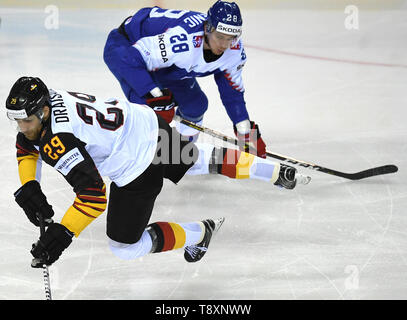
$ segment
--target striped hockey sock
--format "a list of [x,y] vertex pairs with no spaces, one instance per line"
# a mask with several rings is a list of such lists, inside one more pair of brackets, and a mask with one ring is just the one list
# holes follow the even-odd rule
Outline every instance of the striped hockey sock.
[[117,242],[111,239],[109,241],[109,246],[112,252],[118,257],[125,260],[135,259],[146,255],[149,253],[157,253],[177,249],[196,244],[202,241],[205,233],[205,227],[202,222],[181,223],[183,224],[168,222],[156,222],[147,226],[140,239],[138,242],[132,244],[128,244]]
[[215,148],[212,157],[212,161],[210,165],[210,172],[221,174],[234,179],[257,179],[274,183],[279,178],[280,164],[277,162],[273,162],[269,160],[258,157],[248,153],[237,150],[225,148]]
[[169,222],[156,222],[149,225],[147,229],[152,239],[152,248],[150,252],[154,253],[178,249],[198,243],[201,241],[204,235],[205,228],[202,222],[181,223],[181,224]]

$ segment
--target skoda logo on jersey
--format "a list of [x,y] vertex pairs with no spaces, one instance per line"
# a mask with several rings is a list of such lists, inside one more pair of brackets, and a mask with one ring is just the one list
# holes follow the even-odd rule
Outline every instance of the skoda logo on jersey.
[[168,61],[166,47],[164,41],[164,34],[160,34],[162,35],[158,35],[158,43],[161,55],[162,58],[164,63]]
[[225,24],[221,22],[219,22],[217,26],[216,31],[230,35],[239,36],[241,35],[242,31],[242,27],[240,26],[234,26]]

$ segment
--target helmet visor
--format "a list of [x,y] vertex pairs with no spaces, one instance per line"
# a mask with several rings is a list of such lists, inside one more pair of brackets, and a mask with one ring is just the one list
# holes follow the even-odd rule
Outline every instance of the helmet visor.
[[15,120],[20,120],[28,118],[28,116],[26,112],[26,110],[17,110],[7,109],[7,116],[10,120],[17,121]]

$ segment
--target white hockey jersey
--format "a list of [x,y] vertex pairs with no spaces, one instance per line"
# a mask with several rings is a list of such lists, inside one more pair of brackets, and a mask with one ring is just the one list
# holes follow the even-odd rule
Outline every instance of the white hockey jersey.
[[[57,135],[61,133],[70,133],[83,143],[85,149],[94,162],[101,176],[107,176],[120,187],[129,183],[142,173],[152,162],[157,147],[158,127],[158,120],[153,110],[147,106],[131,104],[125,100],[111,99],[105,100],[86,94],[56,90],[50,90],[52,107],[51,116],[51,126],[52,134]],[[54,168],[66,176],[78,164],[86,158],[78,147],[71,150],[65,150],[59,157],[58,150],[50,150],[49,154],[51,159],[55,158]],[[54,147],[58,147],[58,141],[56,141]]]

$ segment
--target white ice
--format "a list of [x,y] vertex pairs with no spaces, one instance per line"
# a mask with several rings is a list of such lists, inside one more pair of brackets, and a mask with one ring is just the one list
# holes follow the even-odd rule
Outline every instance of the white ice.
[[[54,299],[401,299],[407,298],[407,130],[406,126],[407,106],[407,10],[359,11],[359,30],[346,30],[344,10],[315,11],[311,10],[246,10],[244,14],[244,39],[248,61],[244,69],[247,106],[252,119],[258,123],[269,150],[346,172],[353,172],[385,164],[397,164],[399,173],[357,181],[350,181],[300,167],[313,178],[311,184],[288,192],[261,181],[238,181],[219,176],[186,177],[176,186],[168,182],[157,200],[151,221],[187,222],[225,215],[226,220],[201,263],[189,264],[184,261],[182,250],[150,255],[134,261],[122,261],[112,255],[107,246],[104,215],[89,226],[50,269]],[[129,15],[128,10],[59,10],[59,29],[49,31],[44,25],[46,14],[43,9],[24,9],[2,8],[0,12],[0,99],[3,103],[14,81],[22,75],[40,76],[50,87],[89,93],[106,97],[123,95],[117,82],[101,59],[107,33]],[[0,118],[1,145],[0,242],[0,299],[44,299],[42,271],[31,267],[30,245],[38,238],[39,231],[31,225],[13,199],[13,193],[19,186],[14,144],[16,131],[3,112]],[[59,221],[74,199],[74,194],[61,175],[44,164],[42,183],[43,189],[56,212],[55,220]],[[199,80],[211,103],[203,125],[233,136],[232,126],[220,101],[216,85],[211,77]]]

